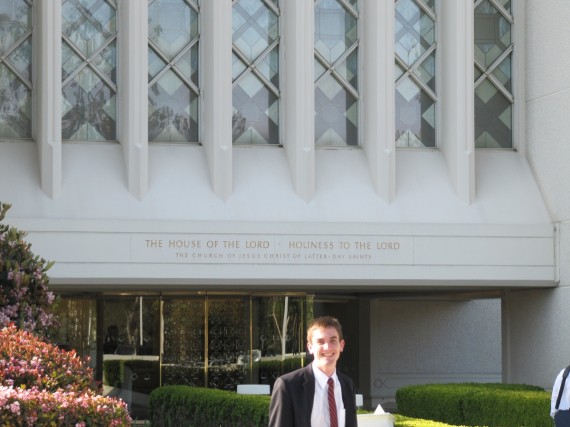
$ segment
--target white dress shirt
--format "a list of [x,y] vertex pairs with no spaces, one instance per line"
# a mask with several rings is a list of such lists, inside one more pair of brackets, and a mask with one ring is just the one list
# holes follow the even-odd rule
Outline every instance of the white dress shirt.
[[[564,370],[563,368],[558,375],[553,386],[551,401],[551,410],[550,414],[553,418],[556,411],[555,408],[562,380]],[[570,409],[570,375],[566,380],[565,386],[563,392],[558,410],[565,410]]]
[[[315,378],[315,392],[311,417],[311,427],[330,427],[330,417],[328,403],[328,386],[327,382],[329,377],[314,365],[313,366],[313,370]],[[345,411],[342,396],[341,386],[335,371],[332,376],[335,386],[334,385],[335,399],[337,408],[338,426],[341,427],[345,427]]]

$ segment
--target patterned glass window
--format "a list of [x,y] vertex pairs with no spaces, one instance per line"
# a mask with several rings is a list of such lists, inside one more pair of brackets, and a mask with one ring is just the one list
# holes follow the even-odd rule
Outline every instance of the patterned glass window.
[[116,141],[116,66],[117,62],[116,51],[117,32],[116,27],[116,2],[112,0],[63,0],[62,7],[63,22],[62,27],[62,76],[63,82],[62,139],[67,140],[96,141]]
[[32,6],[31,1],[21,0],[1,0],[0,5],[0,138],[31,138],[32,100],[32,79],[31,75],[32,57]]
[[475,147],[480,148],[512,148],[513,114],[513,108],[514,98],[512,88],[512,59],[513,51],[512,30],[513,20],[511,0],[475,0],[475,66],[474,70],[475,80]]
[[358,145],[358,17],[357,0],[315,0],[315,46],[314,50],[315,60],[315,140],[317,146],[341,146]]
[[395,97],[396,109],[396,147],[432,148],[436,146],[436,41],[436,17],[435,0],[395,0],[395,7],[396,16],[395,25],[395,67],[396,89]]
[[149,80],[149,120],[148,127],[149,141],[160,142],[198,142],[199,102],[199,2],[192,0],[149,0],[148,16],[149,20],[148,76]]
[[232,125],[233,143],[238,144],[279,144],[279,21],[279,7],[278,0],[234,0],[232,21],[233,29],[233,114]]

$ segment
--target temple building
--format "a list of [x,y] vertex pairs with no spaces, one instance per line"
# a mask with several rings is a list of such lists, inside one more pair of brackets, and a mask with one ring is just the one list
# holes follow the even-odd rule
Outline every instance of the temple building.
[[570,357],[570,105],[570,1],[559,0],[1,0],[0,5],[0,201],[12,205],[4,222],[27,232],[34,253],[55,263],[48,273],[61,323],[55,340],[89,358],[106,394],[124,397],[136,417],[144,417],[150,391],[165,384],[185,384],[236,391],[238,384],[272,384],[277,376],[306,363],[305,328],[314,316],[331,315],[342,321],[346,345],[339,367],[354,379],[366,407],[382,406],[395,411],[395,391],[403,385],[439,382],[496,382],[533,384],[549,388]]

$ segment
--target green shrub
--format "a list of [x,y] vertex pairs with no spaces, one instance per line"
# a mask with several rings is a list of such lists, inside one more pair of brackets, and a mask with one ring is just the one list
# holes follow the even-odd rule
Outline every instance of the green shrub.
[[268,425],[269,396],[245,395],[239,395],[234,392],[197,387],[181,386],[165,386],[155,390],[150,394],[149,407],[150,420],[153,427],[176,427],[182,425],[189,427],[218,427],[222,425],[226,427],[263,427]]
[[517,384],[486,384],[465,383],[461,384],[433,384],[402,387],[396,392],[396,400],[399,413],[409,417],[434,420],[456,425],[516,427],[524,426],[529,427],[542,427],[551,425],[551,420],[549,416],[550,394],[540,387]]
[[[150,396],[149,409],[151,425],[155,427],[177,427],[183,425],[189,427],[233,427],[266,427],[268,423],[270,396],[240,395],[233,392],[196,387],[182,386],[165,386],[152,392]],[[452,427],[448,424],[434,421],[411,418],[396,414],[394,427]],[[361,409],[358,413],[371,413]]]

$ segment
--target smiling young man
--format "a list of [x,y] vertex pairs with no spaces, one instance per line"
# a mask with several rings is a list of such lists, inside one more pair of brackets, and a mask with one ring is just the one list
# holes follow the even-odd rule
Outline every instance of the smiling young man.
[[269,427],[357,427],[355,395],[356,391],[352,379],[336,370],[336,364],[345,346],[340,323],[333,317],[325,316],[313,320],[309,325],[307,331],[307,351],[314,356],[313,362],[307,366],[279,377],[275,383],[271,397],[269,416]]

